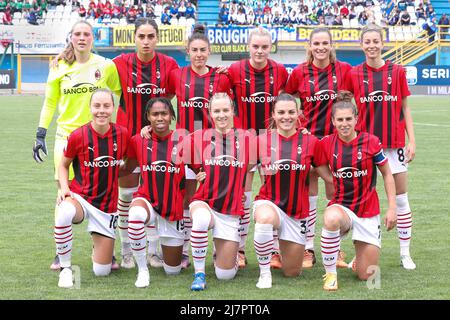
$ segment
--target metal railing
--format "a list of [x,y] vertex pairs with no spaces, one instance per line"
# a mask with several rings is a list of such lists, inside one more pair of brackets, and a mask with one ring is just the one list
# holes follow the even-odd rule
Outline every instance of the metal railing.
[[382,54],[382,58],[386,60],[390,60],[395,63],[406,65],[420,57],[437,48],[439,50],[441,46],[450,46],[450,34],[449,30],[450,26],[438,26],[437,30],[434,34],[430,34],[426,31],[423,31],[417,35],[414,39],[402,42],[390,50]]

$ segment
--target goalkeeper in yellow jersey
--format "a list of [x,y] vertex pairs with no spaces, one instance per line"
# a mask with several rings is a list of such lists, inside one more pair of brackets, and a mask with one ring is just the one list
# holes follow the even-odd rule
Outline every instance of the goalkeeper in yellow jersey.
[[[57,168],[66,145],[68,135],[74,130],[91,121],[89,102],[92,93],[99,88],[108,88],[120,97],[121,90],[120,80],[114,63],[110,60],[102,57],[91,52],[94,40],[92,26],[85,21],[78,21],[72,28],[68,45],[60,55],[61,59],[56,67],[50,69],[46,86],[45,99],[41,112],[33,152],[33,159],[40,164],[48,153],[45,141],[47,130],[53,118],[56,109],[58,109],[56,136],[54,150],[55,178],[58,185],[58,193],[60,189],[58,182]],[[59,261],[56,256],[50,268],[59,271]],[[73,168],[70,169],[69,180],[73,179]]]

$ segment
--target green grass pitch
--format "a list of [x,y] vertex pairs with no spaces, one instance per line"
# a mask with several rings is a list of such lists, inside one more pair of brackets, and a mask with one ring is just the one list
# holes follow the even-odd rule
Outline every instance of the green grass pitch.
[[[177,277],[167,277],[161,269],[151,269],[151,283],[148,289],[135,289],[134,284],[137,270],[119,270],[104,278],[96,278],[91,269],[91,240],[86,231],[86,224],[74,227],[73,265],[79,268],[79,288],[67,290],[57,288],[58,274],[48,268],[54,255],[53,228],[54,205],[56,190],[53,178],[52,155],[55,123],[49,128],[47,143],[51,154],[43,164],[36,164],[32,158],[31,152],[43,96],[2,96],[0,98],[1,113],[0,184],[0,299],[54,299],[61,300],[84,299],[147,299],[170,300],[178,299],[197,300],[217,299],[230,300],[253,300],[364,299],[450,299],[449,247],[450,205],[450,97],[413,97],[409,99],[415,124],[417,147],[416,160],[409,166],[409,197],[413,214],[413,237],[411,251],[418,268],[413,271],[403,270],[399,265],[399,246],[396,231],[383,232],[383,246],[380,261],[381,272],[379,289],[369,289],[366,282],[358,281],[350,270],[338,270],[339,292],[329,293],[322,291],[322,269],[320,254],[316,265],[313,269],[307,270],[298,278],[285,278],[279,270],[273,271],[273,286],[271,290],[258,290],[255,285],[258,277],[258,268],[253,247],[253,229],[251,225],[247,245],[249,265],[245,270],[239,271],[234,281],[216,281],[209,248],[207,263],[207,277],[208,289],[203,292],[193,292],[189,290],[193,272],[192,266]],[[316,227],[316,252],[320,252],[320,235],[322,214],[325,203],[321,189],[318,211],[318,223]],[[341,243],[349,261],[354,250],[349,238]],[[383,210],[386,206],[386,200],[381,178],[379,178],[378,189]],[[115,254],[119,257],[120,245],[117,241]],[[255,178],[255,191],[259,186],[259,179]]]

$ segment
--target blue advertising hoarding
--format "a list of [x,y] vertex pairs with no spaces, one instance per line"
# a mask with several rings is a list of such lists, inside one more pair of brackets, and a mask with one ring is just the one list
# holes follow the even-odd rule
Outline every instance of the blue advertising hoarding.
[[406,66],[405,68],[408,85],[425,86],[434,85],[441,86],[450,85],[450,66],[416,65],[418,66]]

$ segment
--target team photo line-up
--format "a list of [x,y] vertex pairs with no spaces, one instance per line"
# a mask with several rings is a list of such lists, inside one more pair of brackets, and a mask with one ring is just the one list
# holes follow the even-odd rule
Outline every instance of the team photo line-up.
[[[338,290],[337,268],[351,268],[361,280],[369,279],[371,266],[377,266],[381,249],[381,223],[379,199],[376,191],[377,171],[382,175],[388,204],[382,223],[388,232],[396,226],[400,245],[400,266],[410,270],[417,268],[410,255],[412,216],[407,194],[407,165],[415,158],[415,141],[412,116],[406,99],[410,95],[403,66],[382,60],[383,36],[381,28],[371,24],[362,29],[359,41],[366,61],[355,67],[336,59],[331,33],[327,28],[315,28],[310,35],[306,61],[298,65],[289,76],[283,65],[269,58],[271,47],[271,34],[261,26],[251,32],[248,41],[250,57],[236,62],[228,67],[213,67],[208,64],[210,45],[204,25],[196,25],[185,46],[190,65],[180,68],[174,59],[155,50],[158,39],[158,26],[152,19],[138,18],[135,24],[135,52],[123,54],[109,60],[91,52],[94,40],[92,26],[84,20],[75,23],[70,33],[67,47],[51,63],[33,151],[33,159],[40,164],[47,154],[46,135],[54,114],[58,110],[54,152],[55,178],[58,190],[55,212],[54,236],[57,255],[49,268],[60,271],[58,286],[64,288],[74,287],[71,257],[73,242],[72,226],[86,220],[93,243],[93,270],[96,276],[106,276],[118,268],[138,268],[135,286],[141,289],[150,285],[149,266],[163,268],[167,275],[176,275],[193,264],[194,274],[191,290],[200,291],[206,288],[205,260],[208,252],[209,229],[214,240],[212,249],[216,278],[226,280],[233,279],[239,269],[247,268],[247,260],[245,251],[250,222],[254,223],[254,248],[260,272],[256,287],[272,288],[271,269],[280,269],[287,278],[299,276],[303,268],[312,268],[316,262],[315,243],[319,175],[324,182],[327,205],[323,215],[323,225],[320,235],[320,249],[324,268],[323,289],[329,291]],[[348,264],[340,247],[341,239],[351,231],[356,254]],[[120,239],[120,264],[116,261],[114,249],[117,228]],[[261,190],[251,190],[255,171],[261,178]],[[174,96],[177,101],[176,112],[170,101]],[[176,130],[172,130],[171,122],[176,120]],[[119,98],[116,109],[114,95]],[[114,113],[117,123],[111,122]],[[153,90],[139,90],[145,86]]]

